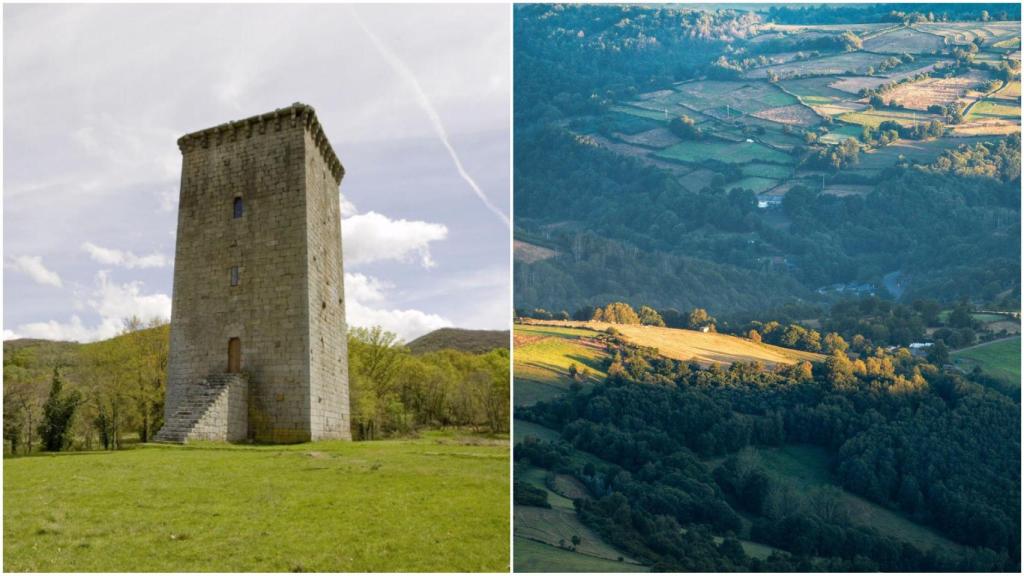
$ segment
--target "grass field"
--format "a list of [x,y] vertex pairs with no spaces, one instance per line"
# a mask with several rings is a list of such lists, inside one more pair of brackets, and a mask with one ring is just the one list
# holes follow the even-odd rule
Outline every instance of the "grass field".
[[870,67],[877,67],[887,56],[857,51],[807,60],[757,68],[746,73],[746,77],[754,79],[766,78],[770,72],[777,74],[782,78],[791,78],[795,76],[811,76],[836,75],[850,73],[863,73]]
[[[749,362],[761,361],[770,364],[791,364],[804,360],[815,362],[825,360],[823,355],[752,342],[746,339],[719,333],[704,333],[698,331],[635,325],[610,324],[601,322],[578,322],[568,321],[556,323],[562,326],[585,327],[601,331],[611,326],[618,330],[627,341],[637,345],[657,348],[661,355],[679,360],[694,361],[707,365],[713,363],[729,364],[740,361]],[[518,347],[517,349],[516,369],[518,371]]]
[[944,39],[936,35],[922,32],[907,28],[899,28],[873,37],[863,42],[863,48],[868,51],[892,54],[910,53],[911,54],[930,53],[944,48]]
[[233,446],[225,445],[149,446],[116,452],[59,454],[4,459],[4,567],[6,571],[222,572],[351,571],[507,571],[509,564],[509,442],[436,433],[414,440],[347,443],[333,442],[287,446]]
[[862,126],[869,126],[876,129],[882,122],[889,121],[893,121],[898,123],[903,126],[910,127],[917,123],[926,123],[931,120],[937,118],[933,115],[921,112],[883,109],[884,110],[867,110],[847,113],[838,117],[839,121]]
[[597,335],[594,331],[561,327],[517,324],[514,329],[515,349],[514,353],[515,371],[514,404],[518,406],[530,405],[542,400],[550,399],[562,393],[570,384],[568,373],[570,365],[575,364],[580,368],[587,367],[593,379],[604,379],[603,360],[608,356],[604,347],[594,339]]
[[746,177],[758,177],[776,179],[787,178],[792,175],[792,168],[788,166],[784,166],[776,164],[768,164],[753,163],[742,166],[742,174]]
[[1005,119],[1014,119],[1020,117],[1020,106],[1015,103],[1009,103],[1005,101],[993,100],[981,100],[972,107],[966,118],[967,121],[978,119],[994,118]]
[[1019,336],[1012,338],[1004,339],[957,351],[951,354],[958,364],[970,369],[977,364],[985,372],[1006,380],[1020,387],[1021,377],[1020,363],[1021,359],[1021,340]]
[[750,457],[769,473],[779,479],[792,484],[802,492],[828,486],[836,487],[841,503],[846,509],[852,523],[874,527],[883,535],[910,543],[925,551],[935,548],[960,550],[960,546],[927,527],[915,523],[901,515],[844,490],[835,485],[828,468],[828,455],[822,448],[805,445],[789,445],[777,448],[751,448],[744,450],[743,457]]
[[648,572],[648,568],[644,566],[586,556],[521,537],[516,536],[514,540],[514,549],[515,553],[514,566],[515,573],[560,572]]
[[792,157],[755,142],[741,142],[735,143],[707,140],[696,142],[685,142],[657,152],[656,156],[667,159],[687,163],[702,163],[712,159],[731,164],[742,164],[750,162],[788,164],[792,163]]
[[779,182],[774,179],[759,177],[747,177],[727,185],[727,189],[739,188],[749,190],[755,194],[759,194],[777,186]]

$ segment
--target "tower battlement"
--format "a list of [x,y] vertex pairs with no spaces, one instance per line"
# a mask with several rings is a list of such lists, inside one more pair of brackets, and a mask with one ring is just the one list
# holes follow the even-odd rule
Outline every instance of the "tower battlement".
[[177,140],[179,149],[184,153],[195,147],[205,148],[264,134],[269,130],[278,132],[281,128],[303,126],[308,130],[316,147],[320,152],[336,180],[340,181],[344,175],[344,168],[334,151],[326,136],[313,107],[304,103],[296,102],[290,106],[240,120],[228,122],[184,135]]

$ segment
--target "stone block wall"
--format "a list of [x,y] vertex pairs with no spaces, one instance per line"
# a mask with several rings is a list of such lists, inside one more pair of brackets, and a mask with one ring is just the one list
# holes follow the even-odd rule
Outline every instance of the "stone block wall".
[[248,385],[246,377],[242,373],[216,376],[217,382],[225,387],[198,420],[186,440],[201,440],[235,442],[245,441],[248,437]]

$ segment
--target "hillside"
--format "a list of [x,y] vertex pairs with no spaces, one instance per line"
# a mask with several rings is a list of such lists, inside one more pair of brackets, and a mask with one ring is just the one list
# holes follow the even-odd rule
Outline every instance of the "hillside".
[[487,330],[474,330],[455,328],[441,328],[413,340],[405,346],[414,354],[421,354],[446,349],[453,349],[469,353],[482,353],[493,349],[509,347],[509,331]]

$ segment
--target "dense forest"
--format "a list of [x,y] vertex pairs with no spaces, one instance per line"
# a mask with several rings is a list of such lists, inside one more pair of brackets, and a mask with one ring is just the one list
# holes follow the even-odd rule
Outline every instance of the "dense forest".
[[[4,451],[22,454],[37,451],[116,449],[151,440],[162,425],[170,325],[126,320],[122,335],[108,340],[86,344],[37,340],[17,340],[4,342]],[[353,438],[366,440],[414,434],[418,429],[440,427],[461,427],[487,433],[507,433],[509,424],[509,352],[507,346],[478,354],[443,348],[414,355],[393,334],[379,329],[352,328],[349,333],[350,396]]]
[[[892,355],[879,351],[852,360],[840,352],[819,365],[804,364],[768,370],[754,365],[702,368],[669,359],[619,342],[607,369],[608,380],[589,389],[574,385],[567,396],[517,412],[517,416],[560,431],[562,441],[548,442],[530,438],[516,446],[515,459],[574,476],[586,485],[592,496],[574,501],[580,517],[611,543],[665,571],[765,570],[770,571],[1018,571],[1020,563],[1020,404],[958,373],[949,372],[904,353]],[[844,503],[834,491],[801,491],[739,455],[744,448],[810,444],[829,454],[829,470],[839,487],[933,527],[963,547],[957,550],[923,550],[850,520]],[[737,540],[746,517],[754,519],[746,537],[782,550],[763,560],[747,556]],[[598,457],[601,461],[576,457],[577,450]]]
[[[808,132],[808,143],[791,150],[797,164],[811,170],[820,161],[825,181],[873,186],[869,194],[841,196],[822,194],[819,186],[800,185],[787,192],[781,212],[760,210],[754,192],[729,185],[734,164],[710,162],[719,175],[700,190],[687,190],[669,170],[605,148],[585,133],[611,135],[621,129],[607,112],[623,99],[672,86],[674,82],[724,75],[723,68],[758,62],[778,47],[771,42],[749,43],[746,37],[761,23],[901,22],[916,13],[927,21],[966,20],[1019,18],[1019,5],[943,5],[774,8],[762,13],[677,7],[528,5],[515,9],[515,90],[514,195],[517,239],[556,251],[552,258],[515,262],[515,306],[525,309],[567,310],[622,299],[636,306],[685,309],[700,306],[725,316],[798,302],[830,303],[832,296],[818,293],[820,286],[850,283],[878,283],[885,274],[898,271],[911,280],[903,298],[1019,305],[1019,298],[1005,303],[1005,295],[1020,293],[1020,134],[961,146],[926,164],[902,160],[871,179],[836,170],[855,160],[856,147],[817,145],[818,132]],[[922,123],[923,133],[899,136],[932,139],[940,126]],[[865,141],[887,146],[885,124]],[[699,130],[690,126],[686,138],[700,138]]]

